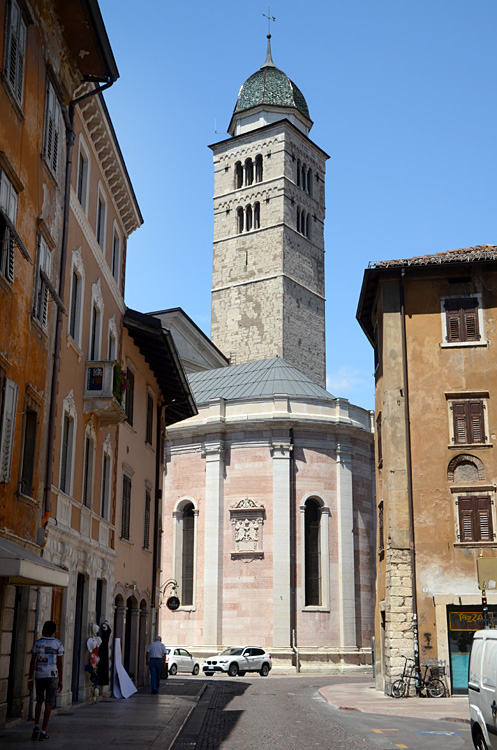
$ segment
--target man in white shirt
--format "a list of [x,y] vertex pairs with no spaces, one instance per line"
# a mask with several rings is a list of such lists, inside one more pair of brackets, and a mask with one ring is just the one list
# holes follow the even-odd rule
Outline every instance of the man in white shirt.
[[[164,645],[161,641],[161,637],[157,636],[155,641],[151,643],[148,647],[146,655],[146,662],[149,667],[151,682],[151,693],[155,694],[159,693],[160,680],[161,676],[162,668],[165,663],[166,649]],[[167,664],[166,666],[166,679],[167,677]]]
[[[47,728],[52,708],[56,702],[57,690],[61,691],[63,675],[62,667],[64,650],[62,642],[54,637],[57,627],[54,621],[46,621],[42,630],[42,637],[36,640],[31,651],[32,655],[28,675],[28,689],[31,693],[33,686],[33,673],[35,677],[36,700],[35,715],[35,726],[31,737],[40,741],[48,740]],[[39,724],[43,703],[45,703],[45,709],[42,728]]]

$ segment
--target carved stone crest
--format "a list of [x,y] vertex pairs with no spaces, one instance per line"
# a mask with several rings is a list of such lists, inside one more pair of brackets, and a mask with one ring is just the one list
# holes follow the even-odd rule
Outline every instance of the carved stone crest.
[[262,545],[263,535],[263,528],[265,513],[264,506],[247,497],[238,501],[230,506],[230,519],[233,531],[233,538],[234,550],[231,557],[263,557],[263,549]]

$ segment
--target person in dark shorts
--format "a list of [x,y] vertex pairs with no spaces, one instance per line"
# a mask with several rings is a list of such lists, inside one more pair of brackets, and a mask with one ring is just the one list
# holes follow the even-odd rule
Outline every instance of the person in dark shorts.
[[[42,630],[42,636],[36,640],[31,651],[32,655],[28,675],[28,688],[31,693],[33,686],[33,673],[35,680],[36,704],[35,709],[35,725],[32,735],[32,739],[41,741],[48,740],[47,728],[52,708],[55,704],[57,691],[62,689],[64,648],[62,642],[54,637],[57,627],[53,621],[46,621]],[[45,702],[45,708],[42,727],[39,723],[43,704]]]

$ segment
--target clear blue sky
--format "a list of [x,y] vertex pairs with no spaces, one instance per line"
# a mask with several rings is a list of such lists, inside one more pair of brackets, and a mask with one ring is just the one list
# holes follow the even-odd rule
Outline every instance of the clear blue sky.
[[[326,249],[327,341],[328,390],[366,408],[374,408],[373,352],[355,318],[364,269],[371,260],[407,257],[496,242],[497,115],[495,50],[497,27],[497,1],[489,0],[271,0],[273,61],[303,90],[314,124],[310,136],[331,157],[327,164],[325,245]],[[213,217],[212,213],[213,171],[210,144],[224,138],[240,86],[265,60],[268,7],[264,0],[235,3],[225,0],[178,2],[147,0],[138,6],[130,0],[99,0],[121,77],[105,95],[145,222],[129,240],[125,303],[141,312],[180,306],[209,335]]]

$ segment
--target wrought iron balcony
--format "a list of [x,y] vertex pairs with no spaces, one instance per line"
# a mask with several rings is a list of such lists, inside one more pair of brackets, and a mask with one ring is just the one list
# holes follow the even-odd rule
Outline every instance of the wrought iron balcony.
[[99,420],[99,425],[103,427],[109,425],[118,424],[124,421],[126,417],[122,404],[123,389],[120,363],[112,361],[87,361],[85,371],[84,413],[95,413]]

